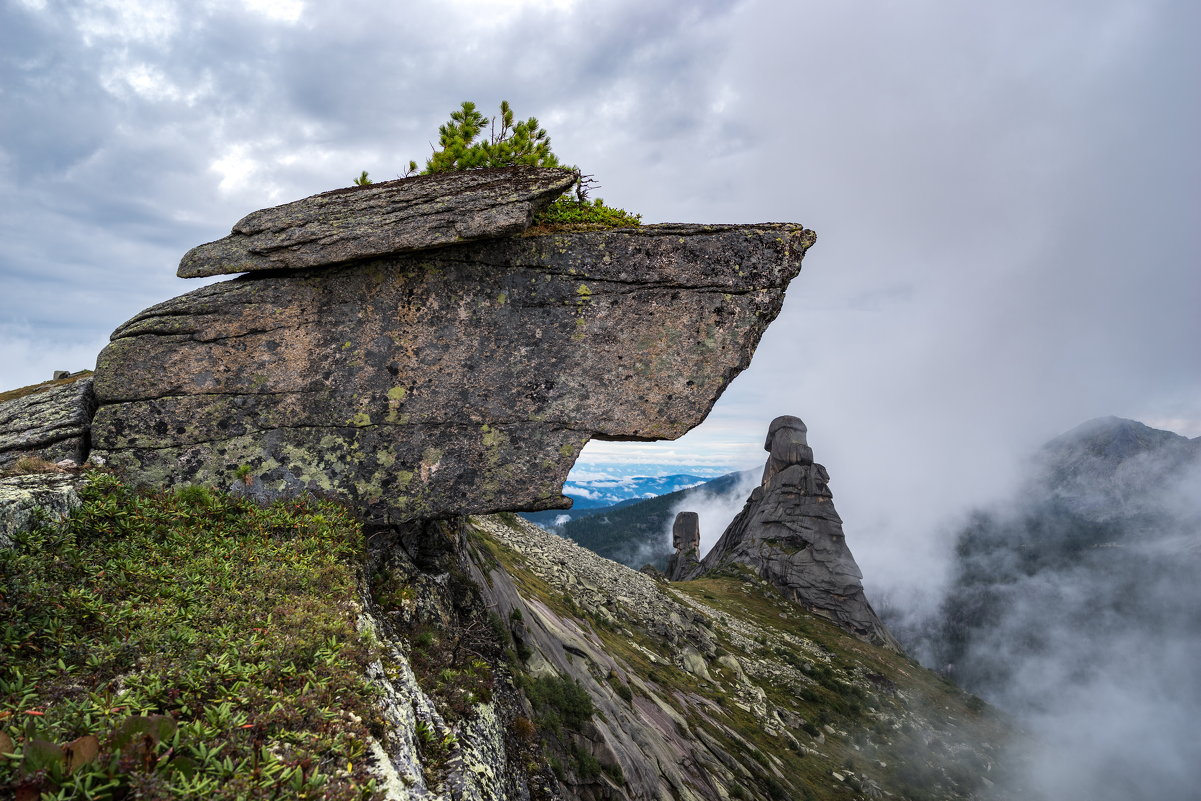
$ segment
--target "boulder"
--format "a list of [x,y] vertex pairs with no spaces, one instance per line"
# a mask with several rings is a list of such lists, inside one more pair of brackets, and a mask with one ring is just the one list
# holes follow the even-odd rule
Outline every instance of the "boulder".
[[83,479],[75,474],[59,472],[0,477],[0,548],[11,546],[13,536],[30,528],[39,518],[57,522],[81,504],[77,491]]
[[159,487],[192,482],[224,485],[265,499],[306,490],[339,495],[360,509],[369,522],[386,523],[490,511],[566,508],[560,489],[579,451],[590,438],[645,440],[677,438],[701,421],[728,383],[746,366],[766,326],[774,318],[815,234],[794,223],[736,226],[669,225],[509,238],[298,271],[257,273],[205,287],[146,310],[119,328],[98,361],[93,443],[97,453],[141,483]]
[[841,520],[834,507],[827,469],[813,462],[813,454],[806,440],[806,428],[799,418],[784,415],[771,422],[765,447],[769,454],[761,486],[754,490],[744,507],[689,578],[731,563],[746,565],[798,603],[861,638],[899,651],[899,646],[867,601],[862,584],[862,575],[846,543]]
[[339,189],[252,213],[240,220],[226,238],[192,248],[182,259],[176,274],[188,278],[257,271],[323,267],[356,260],[422,250],[522,232],[530,225],[535,214],[576,183],[576,172],[559,168],[513,167],[449,172]]
[[48,383],[24,395],[0,402],[0,468],[10,466],[23,457],[32,457],[51,462],[69,459],[80,465],[86,459],[91,415],[94,407],[91,377],[82,377],[67,383]]

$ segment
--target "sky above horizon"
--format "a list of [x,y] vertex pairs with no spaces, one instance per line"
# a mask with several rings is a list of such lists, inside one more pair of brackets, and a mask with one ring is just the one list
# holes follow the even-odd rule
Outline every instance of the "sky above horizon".
[[676,443],[595,443],[581,457],[591,465],[636,463],[745,468],[761,465],[763,432],[777,414],[802,416],[819,461],[827,465],[850,543],[871,585],[903,591],[929,582],[957,514],[976,502],[1003,496],[1018,477],[1022,458],[1046,440],[1092,417],[1115,414],[1190,436],[1201,436],[1201,160],[1200,5],[1190,2],[1091,0],[974,4],[926,1],[871,4],[705,0],[684,6],[654,0],[317,4],[300,0],[218,0],[185,4],[157,0],[0,0],[0,387],[44,381],[53,370],[90,368],[112,329],[141,309],[201,285],[173,277],[179,258],[191,246],[221,237],[247,212],[347,184],[363,169],[384,180],[428,155],[438,125],[466,98],[489,111],[508,98],[519,117],[538,115],[561,158],[596,176],[606,201],[642,213],[645,222],[802,222],[819,236],[753,361],[698,429]]

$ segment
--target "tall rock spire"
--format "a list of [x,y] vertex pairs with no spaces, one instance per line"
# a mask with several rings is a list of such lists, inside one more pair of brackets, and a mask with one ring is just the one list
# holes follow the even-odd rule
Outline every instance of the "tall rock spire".
[[682,511],[677,514],[673,524],[673,546],[676,552],[669,557],[667,565],[667,578],[672,581],[681,580],[693,573],[699,565],[700,530],[698,512]]
[[692,576],[732,563],[746,564],[788,596],[811,611],[829,619],[842,628],[876,644],[900,649],[868,602],[861,583],[862,574],[846,544],[841,520],[833,505],[826,468],[814,463],[812,450],[807,444],[805,424],[795,416],[780,416],[771,422],[764,446],[769,454],[760,488],[754,489],[740,514],[732,522]]

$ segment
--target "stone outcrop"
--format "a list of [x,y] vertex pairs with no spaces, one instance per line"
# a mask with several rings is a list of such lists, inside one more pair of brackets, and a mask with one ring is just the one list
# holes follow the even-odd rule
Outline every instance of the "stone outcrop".
[[253,212],[238,222],[226,238],[195,247],[182,258],[177,274],[183,279],[255,271],[321,267],[356,260],[415,251],[523,232],[530,224],[533,216],[574,184],[578,175],[574,171],[555,168],[516,167],[449,172],[334,190],[276,207]]
[[95,384],[99,406],[91,432],[95,449],[134,479],[155,486],[197,483],[224,485],[266,498],[306,490],[335,494],[353,503],[374,524],[507,509],[562,508],[562,481],[589,438],[649,440],[678,437],[701,421],[730,380],[745,368],[815,235],[797,224],[745,226],[662,225],[620,230],[513,237],[298,271],[257,273],[209,286],[147,309],[119,328],[99,359]]
[[784,415],[772,421],[764,448],[770,453],[761,483],[692,576],[732,563],[747,565],[803,607],[827,618],[848,631],[877,644],[899,649],[899,645],[881,622],[864,595],[861,572],[847,546],[841,520],[833,506],[827,469],[813,461],[813,453],[807,442],[807,428],[799,418]]
[[9,547],[15,535],[30,528],[38,520],[55,521],[64,517],[81,504],[77,490],[83,481],[77,474],[65,472],[35,474],[0,477],[0,548]]
[[51,462],[69,459],[80,465],[86,459],[88,449],[90,422],[94,406],[91,376],[73,378],[69,376],[64,380],[50,382],[22,396],[0,402],[0,469],[10,465],[24,457],[34,457]]
[[680,511],[673,522],[672,537],[674,552],[668,559],[666,574],[668,580],[673,581],[682,580],[696,571],[699,566],[700,533],[699,528],[699,516],[696,512]]

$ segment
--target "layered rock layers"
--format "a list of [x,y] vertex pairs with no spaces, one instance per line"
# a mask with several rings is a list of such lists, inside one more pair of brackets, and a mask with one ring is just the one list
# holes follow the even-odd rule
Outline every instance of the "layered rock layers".
[[814,463],[812,450],[807,443],[806,426],[798,417],[784,416],[772,420],[764,447],[769,453],[761,486],[755,489],[743,508],[692,576],[732,563],[747,565],[802,606],[833,621],[844,629],[877,644],[900,649],[865,598],[861,572],[847,546],[841,520],[833,505],[828,473],[822,465]]
[[469,170],[435,174],[330,191],[297,201],[251,213],[237,223],[228,237],[195,247],[184,256],[176,273],[183,278],[199,277],[256,271],[320,267],[354,260],[415,251],[518,233],[530,226],[533,216],[574,184],[579,176],[572,170],[528,167]]
[[750,226],[662,225],[620,230],[513,237],[343,263],[340,249],[328,256],[339,263],[303,270],[262,272],[215,284],[147,309],[119,328],[98,360],[93,445],[113,466],[150,485],[223,484],[267,498],[306,490],[336,494],[357,506],[371,523],[385,523],[498,510],[562,508],[561,486],[580,449],[591,438],[648,440],[678,437],[701,421],[730,380],[746,367],[763,331],[780,309],[784,292],[815,235],[797,224]]
[[34,457],[52,462],[68,459],[82,465],[88,453],[90,424],[94,403],[91,376],[70,377],[66,379],[49,382],[19,397],[0,402],[0,469],[9,466],[23,457]]

